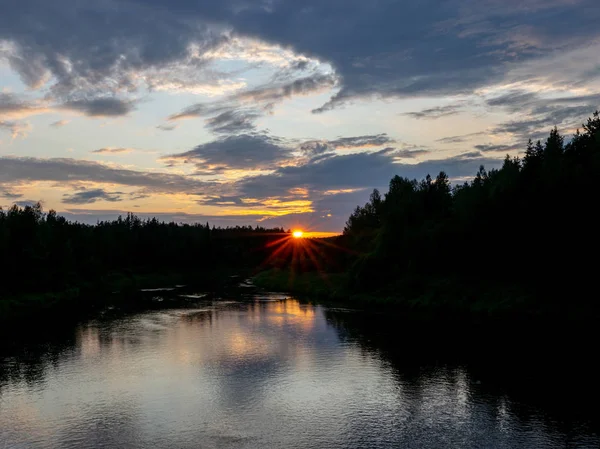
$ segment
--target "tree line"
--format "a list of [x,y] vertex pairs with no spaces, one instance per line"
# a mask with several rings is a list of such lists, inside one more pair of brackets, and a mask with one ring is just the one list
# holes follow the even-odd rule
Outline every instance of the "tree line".
[[100,221],[95,226],[69,221],[52,210],[45,214],[40,203],[22,208],[13,206],[4,212],[0,207],[0,246],[3,260],[1,296],[9,297],[19,293],[54,292],[81,285],[86,282],[93,283],[113,274],[131,275],[138,274],[186,273],[191,276],[222,268],[230,271],[260,263],[267,256],[267,243],[285,233],[284,229],[244,226],[221,228],[203,224],[186,224],[160,222],[155,218],[144,220],[132,214],[110,221]]
[[600,115],[596,111],[568,142],[554,127],[545,141],[528,142],[523,158],[506,156],[501,169],[486,170],[482,165],[472,181],[452,186],[446,173],[441,172],[434,178],[428,175],[421,182],[396,175],[390,182],[388,192],[383,196],[375,189],[366,205],[356,208],[347,221],[341,243],[361,254],[348,263],[350,288],[364,291],[380,291],[390,294],[404,291],[424,294],[433,282],[446,280],[459,295],[470,286],[476,295],[478,287],[492,288],[510,285],[518,291],[547,305],[558,308],[566,304],[584,307],[595,306],[594,292],[600,245],[596,218],[600,189]]
[[[596,308],[593,294],[600,247],[596,221],[596,209],[600,195],[600,117],[597,111],[568,141],[554,128],[544,141],[528,142],[523,158],[507,156],[500,169],[486,170],[482,165],[471,181],[453,186],[445,172],[419,181],[399,176],[392,177],[385,195],[374,189],[368,202],[352,212],[340,237],[309,245],[296,243],[286,252],[276,250],[278,241],[289,235],[289,230],[244,226],[218,228],[205,224],[184,224],[159,222],[156,218],[143,220],[132,214],[92,225],[71,222],[51,211],[45,213],[39,204],[22,208],[15,206],[0,212],[0,247],[3,253],[2,287],[0,298],[23,292],[53,292],[116,274],[184,273],[190,277],[222,268],[232,273],[268,266],[284,269],[338,273],[337,279],[345,279],[342,290],[396,298],[424,297],[436,290],[451,301],[468,302],[494,291],[510,291],[513,302],[522,297],[556,309],[566,306],[584,309]],[[494,301],[503,301],[501,295],[496,295]]]

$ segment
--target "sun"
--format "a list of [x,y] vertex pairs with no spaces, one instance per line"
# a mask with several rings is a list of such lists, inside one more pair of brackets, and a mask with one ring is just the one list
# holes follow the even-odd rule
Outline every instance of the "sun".
[[304,233],[301,230],[297,230],[292,233],[293,237],[297,239],[302,238]]

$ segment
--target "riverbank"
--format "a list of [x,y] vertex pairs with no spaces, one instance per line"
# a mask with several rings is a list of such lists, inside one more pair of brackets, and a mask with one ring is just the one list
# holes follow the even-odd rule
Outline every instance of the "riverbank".
[[256,274],[253,278],[254,285],[267,290],[282,291],[321,302],[331,302],[349,304],[364,307],[378,307],[418,318],[451,318],[459,320],[482,321],[548,321],[553,320],[578,322],[598,319],[596,314],[575,305],[557,307],[555,302],[547,300],[547,296],[537,295],[516,285],[492,285],[462,280],[455,278],[398,280],[377,290],[368,293],[353,291],[349,286],[348,275],[343,273],[330,274],[319,272],[293,273],[289,270],[273,269]]
[[99,311],[111,306],[134,310],[157,306],[151,293],[153,289],[170,288],[176,285],[185,285],[189,288],[207,291],[217,290],[232,282],[232,274],[228,271],[216,270],[211,272],[195,273],[111,273],[94,281],[81,282],[76,286],[53,292],[29,292],[0,298],[0,327],[7,328],[19,327],[22,323],[53,320],[57,322],[76,321],[93,315]]

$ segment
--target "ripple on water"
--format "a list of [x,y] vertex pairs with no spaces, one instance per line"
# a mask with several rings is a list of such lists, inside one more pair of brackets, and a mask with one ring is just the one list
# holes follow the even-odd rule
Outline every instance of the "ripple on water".
[[440,363],[436,359],[410,358],[408,350],[420,337],[403,341],[398,356],[374,343],[381,334],[393,336],[397,328],[366,328],[359,310],[308,305],[274,294],[257,295],[254,301],[206,301],[195,308],[157,311],[81,325],[66,341],[26,348],[0,358],[0,449],[11,448],[59,449],[84,448],[332,448],[525,448],[598,447],[600,439],[588,422],[552,420],[542,407],[524,407],[521,402],[478,381],[467,365]]

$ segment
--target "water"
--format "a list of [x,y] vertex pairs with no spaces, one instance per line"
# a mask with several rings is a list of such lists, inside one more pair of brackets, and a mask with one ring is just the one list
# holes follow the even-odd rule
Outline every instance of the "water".
[[0,355],[0,448],[422,448],[535,448],[600,447],[594,414],[578,413],[559,404],[558,384],[553,390],[527,395],[528,388],[508,388],[515,380],[484,363],[472,364],[472,354],[452,353],[448,337],[430,345],[422,332],[393,324],[386,315],[300,304],[296,299],[280,300],[267,296],[237,301],[215,302],[200,299],[194,308],[146,312],[131,316],[95,320],[44,343],[22,345]]

